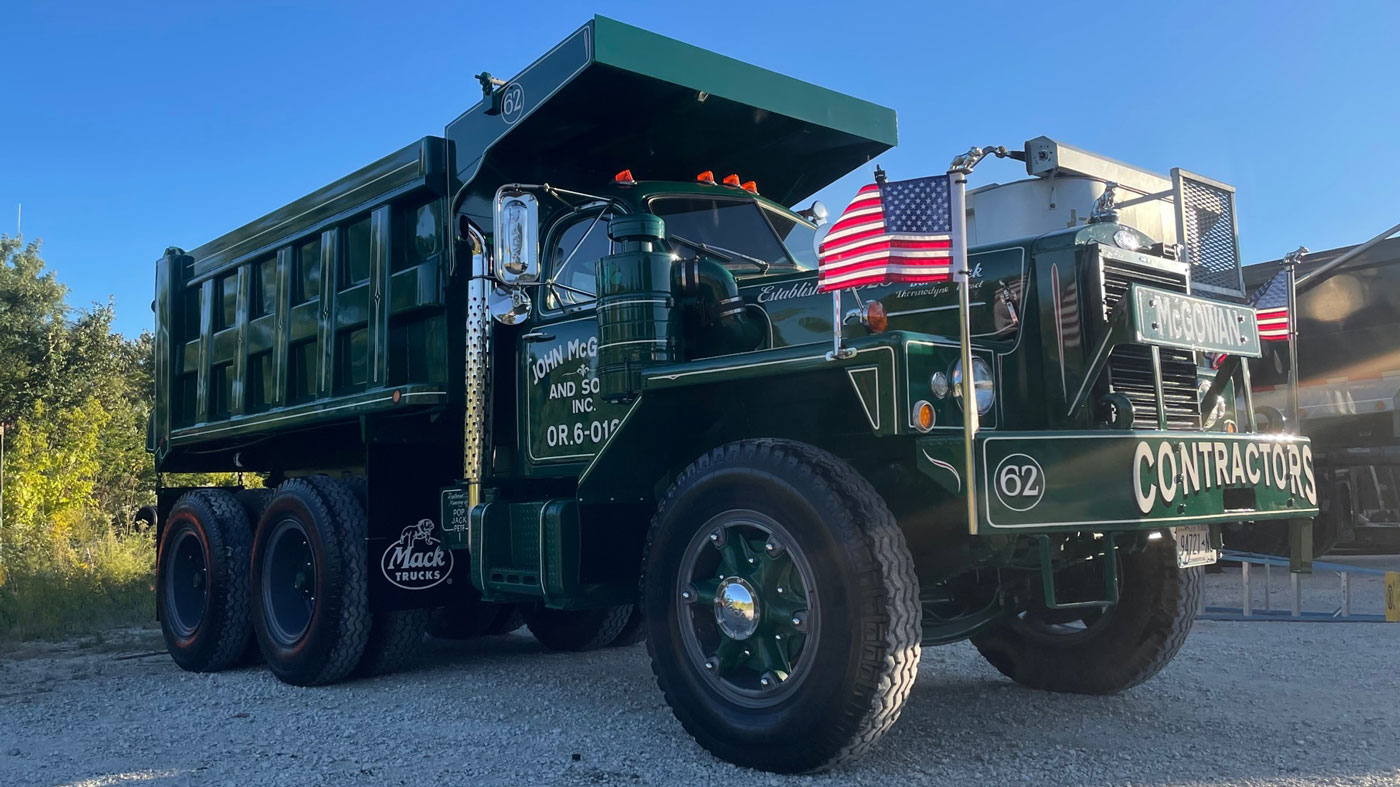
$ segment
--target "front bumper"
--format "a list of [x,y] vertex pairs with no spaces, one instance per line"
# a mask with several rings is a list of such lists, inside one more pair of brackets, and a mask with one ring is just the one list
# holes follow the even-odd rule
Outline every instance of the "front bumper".
[[[1291,435],[1109,430],[1063,432],[984,432],[975,439],[973,480],[979,533],[1149,529],[1171,525],[1310,518],[1317,514],[1317,484],[1309,440]],[[951,494],[965,499],[968,487],[961,438],[925,437],[916,441],[917,462],[921,470]]]

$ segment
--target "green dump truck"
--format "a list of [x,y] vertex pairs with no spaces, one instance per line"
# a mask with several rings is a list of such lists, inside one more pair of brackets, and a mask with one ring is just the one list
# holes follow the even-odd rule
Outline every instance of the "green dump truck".
[[[1109,180],[1131,190],[1136,170],[1040,137],[1017,151],[1032,178],[970,193],[972,363],[962,369],[956,289],[945,284],[869,286],[848,294],[838,322],[830,295],[817,293],[814,244],[828,213],[821,204],[791,208],[897,142],[893,111],[598,17],[509,81],[482,74],[483,101],[431,136],[190,252],[170,247],[156,265],[156,397],[150,440],[160,474],[221,471],[265,474],[267,489],[160,488],[158,610],[170,654],[185,670],[217,671],[258,655],[282,681],[307,686],[391,670],[421,639],[424,625],[457,637],[506,631],[523,624],[549,649],[584,650],[645,639],[658,684],[686,730],[719,758],[785,773],[819,769],[864,750],[895,722],[914,682],[921,647],[971,638],[990,663],[1018,683],[1055,691],[1113,693],[1150,677],[1176,653],[1190,627],[1222,521],[1310,518],[1317,500],[1307,440],[1257,430],[1240,356],[1260,352],[1252,312],[1241,306],[1229,189],[1178,173],[1171,193],[1123,207],[1157,236],[1115,219]],[[981,412],[971,466],[964,459],[963,412]],[[1218,372],[1200,364],[1205,353],[1231,353]],[[1184,222],[1169,227],[1159,203],[1178,206]],[[1042,201],[1047,183],[1064,198]]]

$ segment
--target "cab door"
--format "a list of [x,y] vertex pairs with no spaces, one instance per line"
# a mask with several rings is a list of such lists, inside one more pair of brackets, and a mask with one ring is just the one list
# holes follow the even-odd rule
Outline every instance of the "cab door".
[[611,213],[606,206],[592,204],[564,215],[553,222],[541,245],[543,282],[539,289],[531,330],[522,337],[520,378],[526,393],[521,415],[526,466],[532,474],[576,473],[599,451],[625,415],[627,406],[605,402],[599,395],[597,329],[595,310],[595,262],[611,250],[607,229]]

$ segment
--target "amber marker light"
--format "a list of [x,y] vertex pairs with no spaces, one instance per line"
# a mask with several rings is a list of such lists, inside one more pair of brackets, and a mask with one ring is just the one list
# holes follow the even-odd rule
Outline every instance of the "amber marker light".
[[615,183],[627,185],[634,185],[636,182],[630,169],[625,169],[615,175],[614,180]]
[[1237,431],[1236,424],[1232,421],[1226,421],[1225,426],[1225,431],[1228,433],[1234,433]]
[[739,176],[736,174],[729,174],[723,180],[723,185],[734,187],[741,187]]
[[712,170],[707,170],[698,174],[696,177],[697,182],[712,185],[716,185],[715,177]]
[[877,301],[869,301],[862,310],[862,321],[867,329],[873,333],[882,333],[887,329],[888,325],[887,313],[881,303]]
[[915,403],[912,415],[915,428],[922,432],[927,432],[931,430],[935,423],[935,414],[932,406],[927,400],[921,400]]
[[741,186],[742,189],[750,193],[757,195],[758,193],[755,180],[745,181]]

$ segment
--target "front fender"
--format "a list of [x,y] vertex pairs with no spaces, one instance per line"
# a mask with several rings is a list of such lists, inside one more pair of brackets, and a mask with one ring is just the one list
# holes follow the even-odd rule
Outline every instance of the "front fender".
[[911,431],[907,410],[907,337],[901,333],[868,337],[851,342],[852,356],[828,361],[825,346],[809,345],[737,354],[657,367],[644,373],[641,393],[608,441],[580,477],[578,495],[583,504],[655,502],[674,474],[709,448],[742,438],[785,437],[841,451],[843,442],[907,434]]

